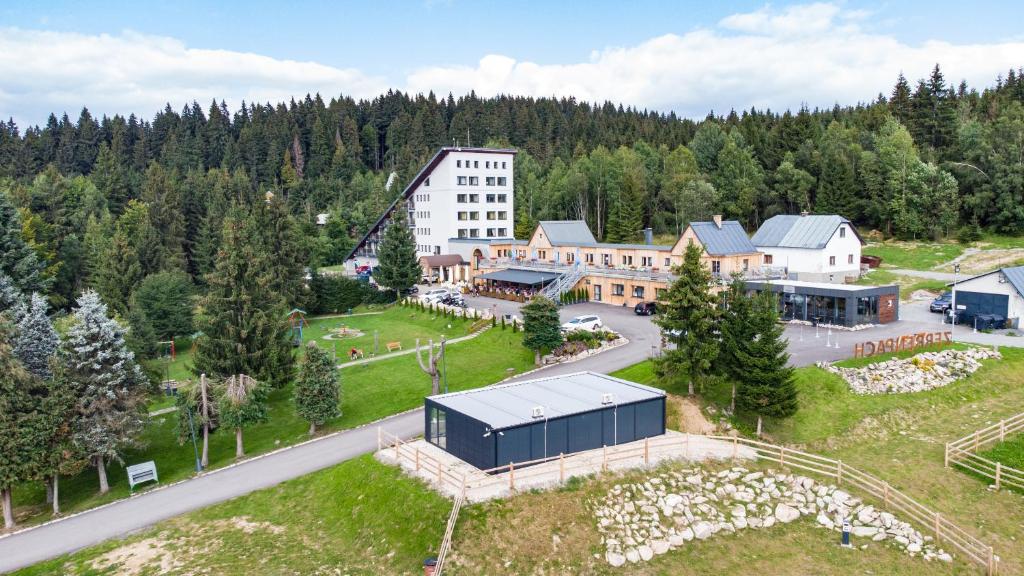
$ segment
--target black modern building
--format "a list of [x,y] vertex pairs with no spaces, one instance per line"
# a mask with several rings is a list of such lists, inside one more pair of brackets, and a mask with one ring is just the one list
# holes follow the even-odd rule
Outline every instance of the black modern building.
[[658,389],[597,373],[581,372],[573,374],[525,381],[429,397],[425,398],[425,437],[427,441],[480,469],[486,469],[614,445],[665,434],[665,393]]
[[884,324],[896,321],[899,316],[899,289],[898,285],[878,286],[867,286],[786,280],[772,281],[749,281],[745,284],[751,291],[759,292],[768,289],[780,296],[778,301],[781,319],[786,320],[803,320],[818,324],[838,325],[851,327],[862,324]]

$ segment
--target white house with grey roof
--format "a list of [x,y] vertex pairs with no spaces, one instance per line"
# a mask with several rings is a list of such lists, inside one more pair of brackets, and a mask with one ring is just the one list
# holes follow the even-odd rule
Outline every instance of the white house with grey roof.
[[777,215],[765,221],[751,239],[754,246],[764,254],[764,264],[768,266],[783,267],[790,279],[813,282],[832,282],[839,283],[856,280],[861,272],[860,258],[863,241],[849,219],[836,215],[812,215],[804,213],[800,215]]

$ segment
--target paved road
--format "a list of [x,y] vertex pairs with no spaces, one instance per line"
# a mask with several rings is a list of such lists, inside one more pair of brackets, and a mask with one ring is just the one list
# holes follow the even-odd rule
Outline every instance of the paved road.
[[[945,272],[902,269],[893,269],[883,268],[883,270],[897,274],[950,282],[954,281],[954,274]],[[968,277],[962,274],[960,276],[961,279]]]
[[[388,418],[377,424],[344,432],[200,476],[195,479],[150,492],[44,526],[23,531],[0,539],[0,574],[139,530],[160,521],[319,470],[372,451],[376,448],[378,425],[403,438],[411,438],[422,434],[423,420],[422,409]],[[600,315],[604,323],[629,339],[629,344],[577,362],[552,366],[519,379],[589,370],[604,373],[618,370],[657,353],[660,340],[658,330],[648,317],[638,317],[629,309],[589,303],[563,307],[560,312],[563,321],[578,315],[594,313]],[[834,360],[851,356],[854,343],[887,338],[941,327],[936,318],[923,316],[913,305],[905,305],[903,310],[906,320],[864,331],[828,333],[826,329],[792,326],[786,328],[793,365],[807,365],[822,360]],[[517,304],[502,301],[497,304],[499,313],[518,313]],[[1024,338],[1003,337],[1023,346]],[[958,340],[961,332],[971,333],[966,329],[958,329]]]

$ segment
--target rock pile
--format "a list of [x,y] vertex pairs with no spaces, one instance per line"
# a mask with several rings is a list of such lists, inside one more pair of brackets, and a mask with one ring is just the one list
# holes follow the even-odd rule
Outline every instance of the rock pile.
[[859,394],[878,394],[916,392],[928,390],[945,386],[971,374],[981,367],[981,360],[1001,357],[1000,353],[989,348],[973,347],[962,350],[948,349],[937,352],[924,352],[907,359],[896,359],[875,363],[859,368],[844,368],[825,363],[819,363],[820,367],[839,375],[848,383],[852,391]]
[[747,529],[762,529],[795,521],[802,516],[815,517],[819,526],[841,532],[843,521],[850,522],[852,537],[888,542],[913,556],[919,555],[928,560],[952,561],[952,556],[934,545],[930,536],[925,536],[890,513],[878,510],[834,486],[817,483],[811,478],[772,471],[763,472],[734,467],[716,473],[695,469],[665,472],[641,482],[615,485],[602,499],[592,502],[607,562],[615,567],[647,560],[690,542]]

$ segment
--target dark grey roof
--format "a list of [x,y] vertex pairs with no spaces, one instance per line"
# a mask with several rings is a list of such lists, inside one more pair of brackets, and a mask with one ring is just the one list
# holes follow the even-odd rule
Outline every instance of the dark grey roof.
[[580,372],[572,374],[537,379],[429,397],[433,402],[476,419],[494,430],[504,429],[537,421],[531,414],[534,407],[543,407],[544,415],[549,419],[601,409],[609,406],[602,403],[602,395],[612,394],[613,404],[626,404],[666,396],[662,390],[606,375],[589,372]]
[[860,241],[859,235],[848,219],[835,215],[777,215],[765,221],[751,239],[754,245],[758,247],[774,247],[816,249],[823,248],[835,233],[836,229],[842,224],[847,224]]
[[510,268],[511,269],[496,271],[478,276],[478,278],[529,285],[530,286],[546,284],[561,276],[561,273]]
[[757,249],[747,235],[740,223],[736,221],[723,221],[720,228],[715,222],[691,222],[692,229],[708,254],[714,256],[721,256],[756,253]]
[[[1024,266],[1018,266],[999,269],[959,281],[959,284],[994,274],[1001,273],[1022,297],[1024,297]],[[947,286],[953,286],[953,283],[948,283]]]
[[579,220],[573,221],[541,221],[539,224],[546,236],[549,243],[553,246],[567,246],[592,245],[597,243],[591,231],[585,221]]

